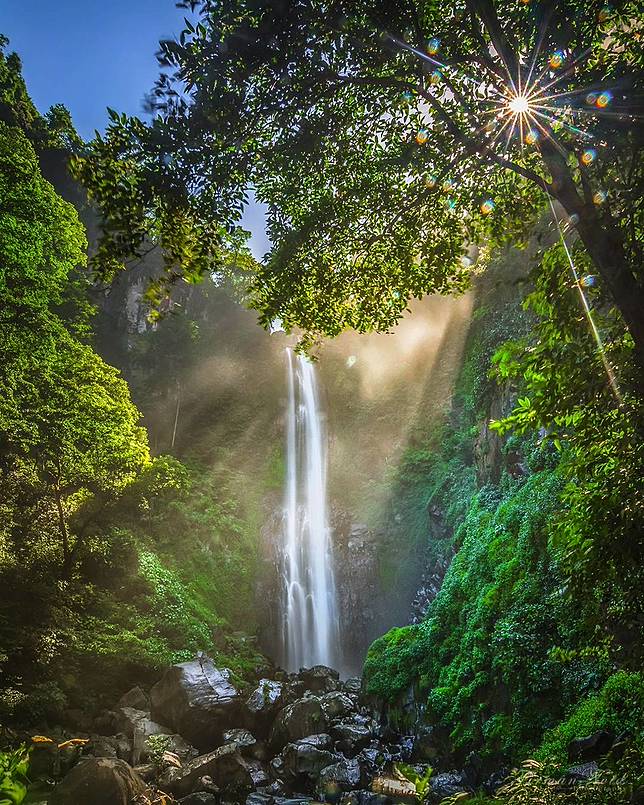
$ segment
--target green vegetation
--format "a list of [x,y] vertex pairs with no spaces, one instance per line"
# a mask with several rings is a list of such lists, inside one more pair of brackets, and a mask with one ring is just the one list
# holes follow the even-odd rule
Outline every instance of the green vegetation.
[[0,751],[0,805],[20,805],[24,800],[27,794],[27,787],[29,764],[29,752],[23,744],[14,750]]
[[256,545],[247,512],[240,513],[236,497],[240,484],[233,470],[177,461],[170,457],[150,458],[147,434],[123,376],[99,356],[92,345],[90,278],[84,272],[87,241],[76,211],[41,174],[40,161],[43,151],[53,147],[51,121],[40,118],[27,97],[17,58],[0,54],[0,94],[5,112],[0,127],[0,301],[2,388],[0,396],[0,584],[3,590],[0,617],[0,718],[4,721],[60,719],[67,708],[78,707],[89,712],[136,679],[145,679],[165,664],[190,658],[199,650],[211,653],[242,679],[262,660],[242,630],[254,631],[252,600]]
[[[481,748],[487,755],[518,759],[532,753],[547,733],[537,757],[564,763],[566,742],[603,726],[641,731],[642,704],[640,675],[641,650],[637,613],[641,592],[641,495],[640,485],[642,450],[638,420],[640,411],[622,326],[596,294],[594,316],[607,346],[608,358],[622,369],[618,381],[622,403],[617,409],[615,396],[583,316],[575,288],[570,288],[563,251],[545,243],[540,273],[521,313],[516,295],[510,303],[493,283],[505,266],[499,262],[479,289],[480,297],[464,363],[445,430],[437,435],[419,433],[403,459],[396,483],[415,518],[401,525],[427,535],[428,507],[436,507],[442,518],[439,530],[430,523],[428,555],[443,556],[457,549],[439,592],[422,623],[390,631],[372,645],[364,668],[370,691],[394,703],[412,686],[426,721],[447,727],[451,749]],[[480,422],[496,418],[491,428]]]
[[[227,0],[213,8],[209,1],[185,2],[196,14],[179,39],[160,42],[162,73],[153,92],[156,117],[150,124],[114,112],[110,127],[74,165],[105,217],[97,265],[108,272],[153,235],[163,244],[167,273],[179,271],[189,279],[219,267],[223,226],[234,232],[252,186],[257,198],[269,205],[269,229],[274,248],[253,281],[253,300],[266,326],[278,317],[288,329],[302,328],[305,346],[348,329],[387,331],[403,314],[411,297],[462,290],[471,276],[472,246],[486,247],[523,238],[549,196],[576,220],[577,233],[632,337],[640,368],[644,367],[643,292],[635,277],[641,266],[641,208],[637,200],[639,143],[634,109],[641,87],[642,56],[634,30],[641,16],[636,1],[606,6],[603,0],[549,4],[534,10],[526,3],[392,1],[387,3],[305,4],[285,9],[270,3]],[[513,98],[537,76],[546,76],[552,51],[562,54],[555,94],[583,98],[589,87],[620,89],[607,116],[585,108],[583,126],[591,139],[603,142],[601,159],[585,163],[588,140],[563,122],[562,109],[551,119],[521,117],[516,141],[492,115],[501,98]],[[594,204],[594,193],[612,191],[610,204]],[[524,128],[535,128],[536,135],[524,144]]]
[[620,671],[611,676],[597,693],[592,694],[575,706],[569,716],[555,728],[545,735],[543,743],[535,755],[536,759],[550,760],[561,763],[565,762],[567,746],[575,738],[589,735],[598,730],[608,730],[617,735],[628,733],[636,738],[639,743],[644,739],[644,714],[642,706],[644,699],[644,675],[640,673]]

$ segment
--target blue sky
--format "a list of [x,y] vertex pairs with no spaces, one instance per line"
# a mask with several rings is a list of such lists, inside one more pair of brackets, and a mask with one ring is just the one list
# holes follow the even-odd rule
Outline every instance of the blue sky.
[[[108,105],[121,112],[141,115],[144,95],[152,88],[158,72],[155,56],[158,40],[176,35],[181,30],[185,11],[176,8],[173,0],[28,0],[0,0],[0,32],[10,38],[9,49],[17,51],[23,61],[23,71],[31,97],[38,108],[44,112],[54,103],[63,103],[70,111],[77,129],[84,138],[91,138],[95,129],[101,131],[106,127]],[[254,204],[245,217],[244,225],[253,232],[251,246],[258,257],[268,249],[262,211]]]

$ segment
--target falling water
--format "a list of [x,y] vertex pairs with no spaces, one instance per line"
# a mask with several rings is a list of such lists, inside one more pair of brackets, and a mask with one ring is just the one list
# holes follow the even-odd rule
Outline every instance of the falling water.
[[314,365],[308,360],[287,350],[288,374],[287,456],[283,538],[283,562],[284,604],[282,614],[283,658],[288,669],[293,670],[318,664],[325,664],[336,668],[340,659],[332,551],[327,511],[326,488],[326,446]]

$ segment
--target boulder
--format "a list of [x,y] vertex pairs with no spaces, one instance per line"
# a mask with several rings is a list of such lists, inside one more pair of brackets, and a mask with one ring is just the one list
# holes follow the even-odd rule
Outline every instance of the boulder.
[[128,707],[122,707],[117,711],[117,725],[120,733],[125,734],[128,738],[132,738],[136,735],[142,735],[144,739],[152,735],[166,734],[173,733],[172,729],[151,719],[149,712],[144,711]]
[[214,787],[236,797],[246,794],[254,788],[253,773],[254,767],[242,757],[236,745],[230,744],[220,747],[212,752],[197,757],[180,768],[172,767],[165,770],[159,779],[159,788],[181,797],[205,789],[203,782],[205,778],[211,778]]
[[367,790],[359,790],[357,791],[345,792],[340,799],[340,805],[390,805],[394,800],[390,797],[386,795],[377,793]]
[[322,693],[335,691],[340,688],[339,676],[338,672],[324,665],[317,665],[307,669],[303,669],[299,672],[298,676],[308,691]]
[[337,742],[337,748],[346,755],[353,756],[370,743],[375,735],[375,727],[369,719],[362,718],[362,720],[354,719],[341,721],[333,725],[331,731]]
[[347,791],[359,789],[361,785],[363,776],[361,766],[357,759],[343,759],[327,767],[322,770],[319,776],[318,783],[318,791],[320,795],[326,798],[332,798],[342,791]]
[[297,796],[290,798],[272,795],[270,792],[253,792],[246,798],[246,805],[308,805],[312,802],[311,798]]
[[264,764],[262,762],[255,760],[250,760],[247,764],[254,788],[262,788],[270,784],[270,780]]
[[246,708],[252,721],[253,726],[267,727],[273,717],[281,705],[281,700],[283,693],[283,683],[267,679],[261,679],[256,687],[246,701]]
[[[163,743],[164,750],[175,755],[183,762],[189,761],[198,756],[199,752],[180,735],[177,733],[172,734],[159,734],[159,738]],[[146,743],[141,754],[143,760],[150,760],[152,755],[148,741]]]
[[583,763],[591,761],[598,760],[609,752],[615,740],[614,733],[604,730],[600,730],[588,736],[576,739],[570,742],[568,746],[568,757],[570,761],[579,761]]
[[201,751],[221,743],[223,732],[239,723],[241,715],[241,696],[230,680],[230,672],[226,669],[217,669],[209,658],[202,658],[193,661],[176,665],[166,670],[162,678],[151,690],[152,717],[168,725]]
[[281,777],[294,781],[303,776],[314,782],[324,768],[341,760],[339,756],[330,751],[330,736],[324,736],[328,741],[324,748],[316,739],[320,736],[311,736],[312,740],[304,739],[287,745],[281,753],[282,762]]
[[[59,771],[60,761],[57,741],[48,741],[36,742],[32,744],[29,767],[29,777],[33,780],[50,779],[59,776]],[[113,757],[117,757],[114,753]]]
[[119,700],[117,704],[117,709],[122,708],[132,708],[136,710],[146,711],[150,711],[150,700],[148,695],[138,685],[125,693]]
[[357,696],[361,694],[362,688],[362,681],[360,677],[353,677],[346,680],[343,684],[343,689],[347,694]]
[[483,791],[490,796],[495,796],[507,781],[510,775],[510,769],[506,767],[502,767],[494,772],[487,778],[483,784]]
[[594,761],[574,766],[568,768],[563,778],[564,783],[569,784],[575,784],[581,782],[586,782],[599,771],[599,765]]
[[435,761],[439,753],[439,743],[434,726],[428,725],[423,725],[418,728],[415,736],[412,757],[413,761]]
[[354,709],[354,702],[346,695],[340,692],[336,691],[319,696],[319,700],[326,717],[329,721],[334,719],[341,718],[350,714]]
[[200,791],[191,794],[179,800],[180,805],[218,805],[219,801],[218,797],[214,793]]
[[96,805],[129,805],[137,799],[142,800],[148,793],[147,786],[128,764],[123,761],[106,758],[89,758],[73,768],[51,794],[49,801],[51,805],[78,805],[85,803]]
[[92,735],[89,742],[85,747],[85,753],[95,757],[104,757],[123,760],[129,762],[132,757],[132,739],[121,733],[109,736]]
[[368,776],[372,778],[382,773],[385,768],[391,764],[391,755],[385,748],[377,744],[374,744],[361,750],[358,756],[359,761],[365,770]]
[[269,743],[273,749],[279,749],[288,743],[293,742],[316,733],[326,732],[327,720],[318,697],[306,697],[296,701],[282,709],[277,716],[270,734]]
[[222,739],[225,744],[235,744],[241,752],[245,753],[245,749],[247,752],[251,747],[255,746],[257,742],[253,735],[248,730],[242,729],[232,729],[223,733]]
[[430,781],[432,798],[439,802],[448,797],[454,796],[460,793],[470,793],[471,789],[464,780],[463,775],[455,771],[436,774]]

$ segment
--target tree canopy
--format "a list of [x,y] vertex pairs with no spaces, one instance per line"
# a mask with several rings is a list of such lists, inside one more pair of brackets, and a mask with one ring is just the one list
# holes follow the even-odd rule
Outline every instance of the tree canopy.
[[0,398],[0,440],[4,471],[22,473],[56,504],[66,571],[72,556],[74,535],[69,534],[68,519],[93,497],[119,492],[149,460],[146,432],[138,425],[140,415],[131,401],[126,382],[90,348],[69,331],[59,313],[74,282],[69,276],[86,261],[86,238],[74,208],[59,196],[41,175],[35,151],[21,130],[0,123],[0,265],[0,321],[3,333],[0,361],[3,367],[2,394]]
[[103,263],[139,248],[152,229],[166,252],[169,272],[192,276],[218,264],[216,225],[233,232],[250,190],[269,207],[269,231],[274,247],[255,279],[253,301],[266,325],[278,317],[287,328],[302,327],[309,339],[347,329],[386,329],[402,315],[411,296],[464,289],[477,259],[476,247],[517,236],[544,206],[544,192],[563,206],[630,330],[640,356],[644,355],[640,266],[641,207],[636,202],[641,141],[636,105],[641,82],[640,19],[635,3],[570,2],[465,0],[434,2],[260,2],[245,0],[217,2],[185,2],[197,15],[177,40],[161,42],[160,59],[164,69],[151,98],[156,115],[150,125],[115,114],[105,137],[97,139],[76,168],[105,215]]

